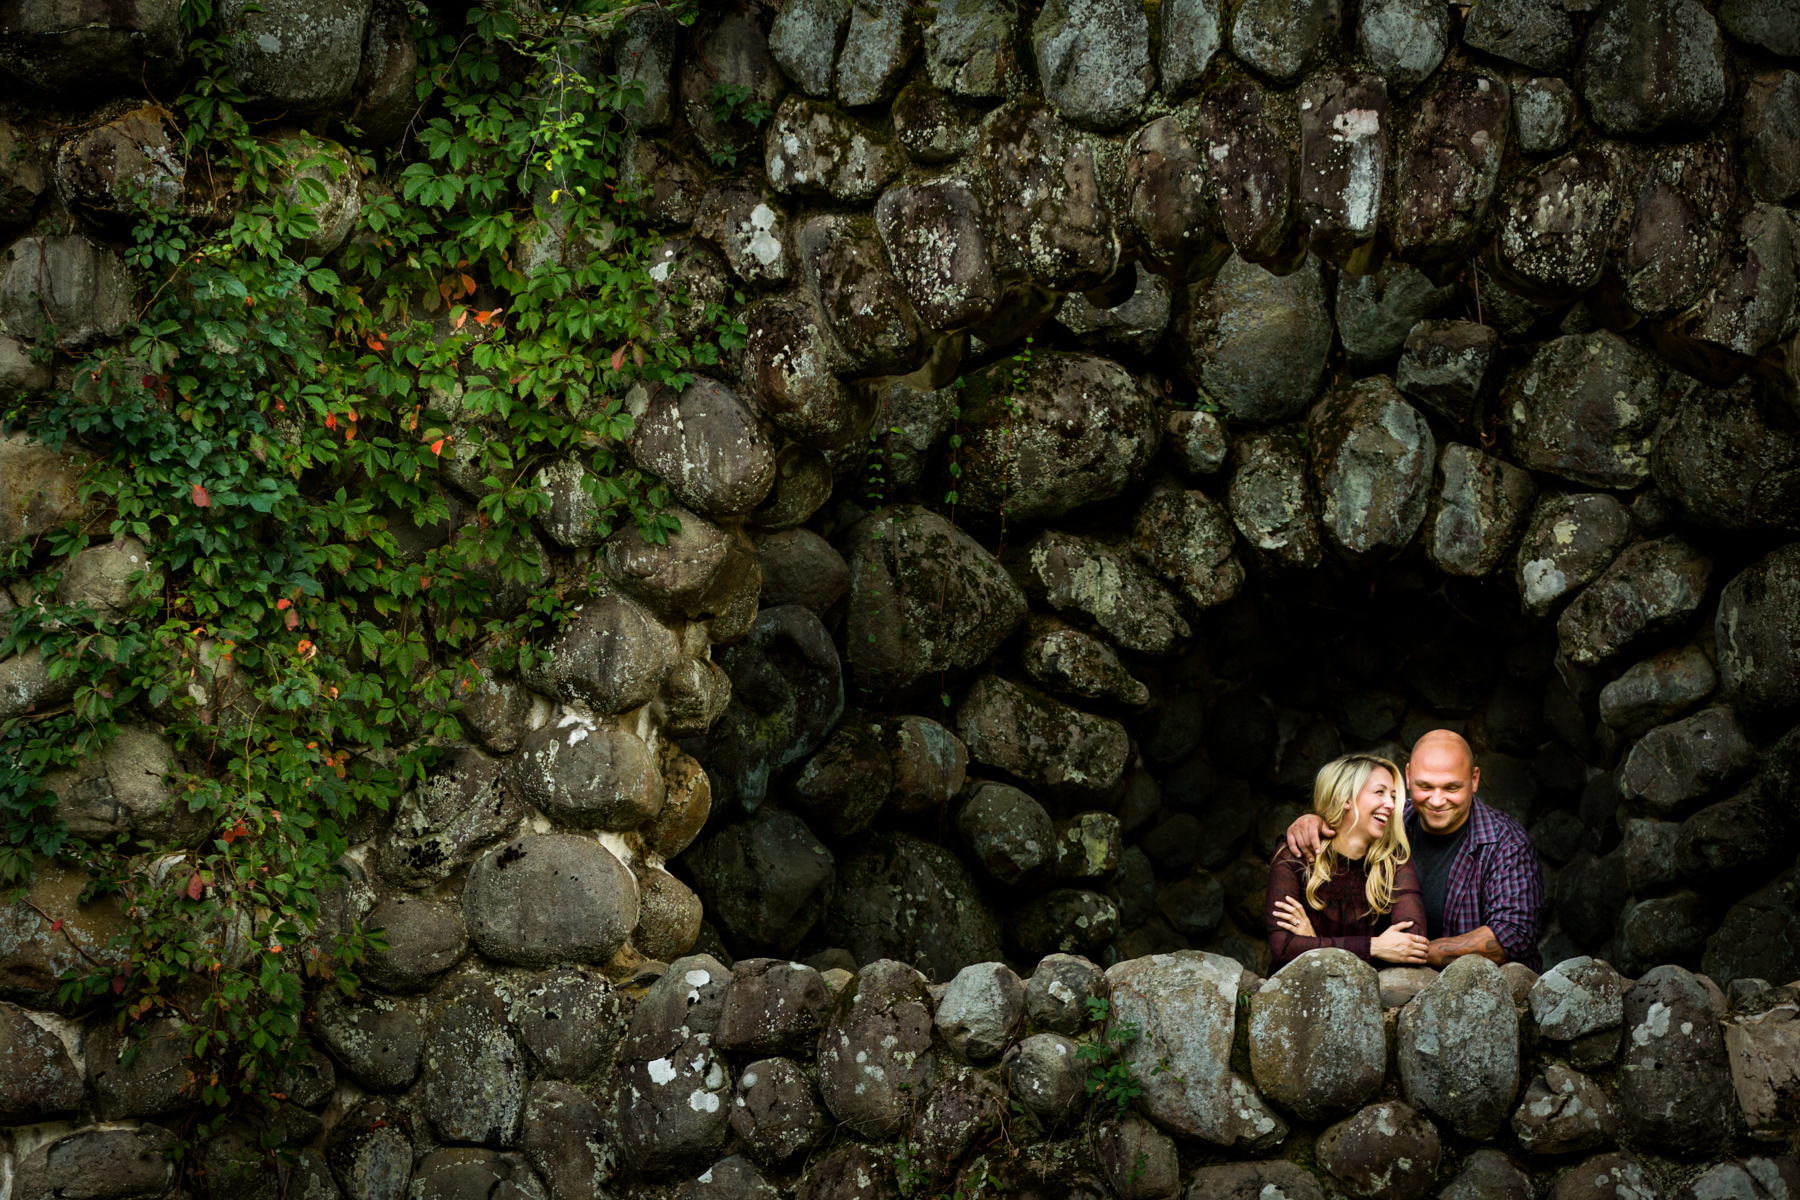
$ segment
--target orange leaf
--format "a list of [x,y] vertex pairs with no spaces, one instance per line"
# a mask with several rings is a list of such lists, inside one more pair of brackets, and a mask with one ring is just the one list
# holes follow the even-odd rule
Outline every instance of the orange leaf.
[[292,607],[292,602],[284,598],[277,600],[276,605],[277,610],[284,610]]
[[430,444],[430,449],[434,456],[441,454],[446,440],[441,438]]
[[200,875],[197,871],[191,876],[186,889],[186,893],[189,899],[197,901],[201,897],[203,886]]
[[465,308],[459,308],[456,315],[451,322],[454,330],[460,330],[466,322],[468,315],[468,310]]
[[460,278],[464,291],[465,295],[472,294],[476,289],[476,282],[469,276],[463,273]]
[[611,361],[612,369],[616,372],[621,369],[626,353],[627,348],[623,346],[616,350],[612,356]]
[[210,507],[211,503],[210,493],[199,483],[192,484],[191,499],[193,504],[203,508]]
[[335,430],[337,424],[337,420],[335,414],[327,413],[325,419],[325,425],[328,430]]

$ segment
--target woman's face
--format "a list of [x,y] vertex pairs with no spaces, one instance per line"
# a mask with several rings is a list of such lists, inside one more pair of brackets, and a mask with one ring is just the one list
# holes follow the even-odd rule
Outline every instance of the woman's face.
[[1355,818],[1351,826],[1352,830],[1366,836],[1371,844],[1380,841],[1387,830],[1390,821],[1394,819],[1397,800],[1395,780],[1385,768],[1376,767],[1370,774],[1354,803]]

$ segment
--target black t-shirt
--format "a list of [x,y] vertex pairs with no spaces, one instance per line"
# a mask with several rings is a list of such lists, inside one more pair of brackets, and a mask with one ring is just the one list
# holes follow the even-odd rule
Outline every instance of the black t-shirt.
[[1466,821],[1459,829],[1448,835],[1432,834],[1421,826],[1410,837],[1413,863],[1418,876],[1427,922],[1427,937],[1436,938],[1442,936],[1443,918],[1451,867],[1462,844],[1468,836],[1470,823]]

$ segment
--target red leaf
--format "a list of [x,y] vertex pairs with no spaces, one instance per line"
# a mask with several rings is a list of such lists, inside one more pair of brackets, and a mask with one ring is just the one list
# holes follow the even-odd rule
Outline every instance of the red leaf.
[[278,611],[287,609],[292,607],[292,602],[285,598],[277,599],[276,606]]
[[325,419],[325,425],[328,430],[335,430],[337,423],[335,414],[327,413]]
[[203,508],[210,507],[211,503],[210,493],[199,483],[192,484],[191,499],[193,504]]
[[65,919],[59,918],[52,922],[51,930],[53,933],[61,931],[65,922]]
[[112,982],[112,989],[115,994],[122,994],[126,984],[126,977],[122,975],[115,977]]
[[290,610],[286,613],[285,620],[285,627],[289,630],[293,630],[297,628],[299,621],[297,610]]
[[612,369],[616,372],[621,369],[627,351],[626,347],[622,346],[614,352],[611,361]]
[[446,440],[441,438],[431,443],[430,448],[431,452],[435,455],[441,455]]
[[186,892],[189,899],[197,901],[201,897],[203,886],[200,875],[197,871],[191,877],[187,885]]

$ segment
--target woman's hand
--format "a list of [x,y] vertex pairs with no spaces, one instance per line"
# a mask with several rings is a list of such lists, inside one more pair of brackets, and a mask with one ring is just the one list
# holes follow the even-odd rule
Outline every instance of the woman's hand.
[[1371,957],[1397,965],[1418,966],[1427,965],[1428,938],[1406,932],[1413,925],[1412,921],[1402,921],[1394,924],[1371,940]]
[[1308,914],[1301,903],[1293,897],[1282,897],[1277,902],[1275,908],[1275,921],[1279,927],[1295,935],[1309,937],[1316,936]]

